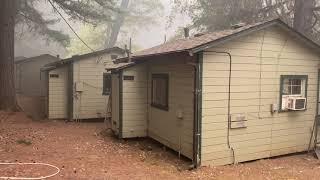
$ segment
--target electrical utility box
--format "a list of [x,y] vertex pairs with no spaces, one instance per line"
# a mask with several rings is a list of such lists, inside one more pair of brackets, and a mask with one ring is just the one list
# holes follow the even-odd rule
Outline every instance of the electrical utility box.
[[232,114],[230,118],[231,118],[230,127],[231,129],[235,129],[246,128],[247,126],[247,119],[246,114]]
[[84,86],[83,82],[76,82],[75,85],[75,91],[78,92],[83,92],[84,90]]

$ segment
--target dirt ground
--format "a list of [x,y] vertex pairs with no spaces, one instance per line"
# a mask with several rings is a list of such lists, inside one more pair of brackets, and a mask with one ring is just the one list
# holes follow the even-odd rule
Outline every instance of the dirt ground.
[[[67,123],[60,121],[34,121],[29,119],[22,113],[0,113],[0,162],[25,162],[32,163],[39,162],[52,164],[60,168],[61,172],[56,176],[50,179],[244,179],[319,179],[320,175],[320,161],[316,159],[311,155],[303,154],[268,159],[235,165],[216,167],[203,167],[196,170],[188,170],[191,162],[185,159],[179,160],[177,153],[164,149],[160,144],[148,139],[120,140],[113,137],[111,132],[105,129],[103,123]],[[52,168],[37,166],[10,166],[0,165],[0,176],[22,176],[31,177],[44,176],[54,172]]]

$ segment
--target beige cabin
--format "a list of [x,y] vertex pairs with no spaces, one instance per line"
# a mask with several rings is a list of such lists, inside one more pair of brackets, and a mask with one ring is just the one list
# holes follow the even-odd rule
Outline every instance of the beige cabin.
[[128,64],[128,58],[117,59],[115,67],[109,69],[112,73],[112,128],[120,138],[150,137],[180,153],[191,160],[195,166],[206,165],[224,165],[248,161],[304,151],[308,150],[309,142],[313,148],[312,132],[317,112],[318,87],[319,53],[319,46],[291,28],[281,20],[277,19],[265,22],[224,31],[205,34],[194,37],[172,41],[164,44],[132,55]]
[[66,59],[53,63],[47,64],[44,69],[48,74],[49,79],[48,86],[48,118],[51,119],[79,120],[84,119],[93,119],[104,118],[106,115],[106,107],[108,103],[109,96],[110,95],[104,92],[104,83],[106,80],[104,75],[105,68],[109,66],[115,58],[122,57],[124,56],[124,50],[115,46],[114,48],[107,49],[87,54],[74,56],[68,59]]

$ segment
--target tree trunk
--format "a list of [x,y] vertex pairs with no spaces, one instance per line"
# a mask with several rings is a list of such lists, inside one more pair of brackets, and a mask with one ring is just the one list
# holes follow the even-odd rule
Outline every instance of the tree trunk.
[[[120,31],[120,29],[123,24],[125,17],[125,13],[127,12],[120,12],[117,17],[115,23],[113,24],[110,37],[108,32],[108,39],[105,41],[107,42],[106,44],[107,48],[111,48],[114,47],[117,41],[118,36]],[[121,5],[120,7],[121,11],[126,11],[128,9],[129,1],[130,0],[122,0]]]
[[313,14],[313,9],[315,5],[315,1],[313,0],[295,0],[294,11],[294,18],[293,27],[298,31],[301,33],[307,34],[310,33],[311,28],[312,24]]
[[0,110],[15,110],[16,106],[16,99],[14,77],[14,29],[15,25],[16,5],[16,0],[0,0]]

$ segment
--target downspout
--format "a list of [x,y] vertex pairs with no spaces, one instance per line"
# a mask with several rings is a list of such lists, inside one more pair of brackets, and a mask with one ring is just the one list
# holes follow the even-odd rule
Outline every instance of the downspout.
[[193,143],[194,141],[193,150],[193,167],[196,168],[201,166],[201,134],[202,114],[202,68],[203,56],[203,52],[201,52],[197,54],[197,60],[196,64],[193,65],[194,69],[194,134]]
[[227,141],[228,148],[231,149],[233,160],[233,164],[235,164],[235,153],[234,149],[231,145],[230,141],[230,137],[231,121],[231,88],[232,70],[232,56],[229,52],[215,51],[203,51],[206,52],[210,52],[218,54],[226,54],[229,58],[229,69],[228,86],[228,111],[227,109],[228,118]]

